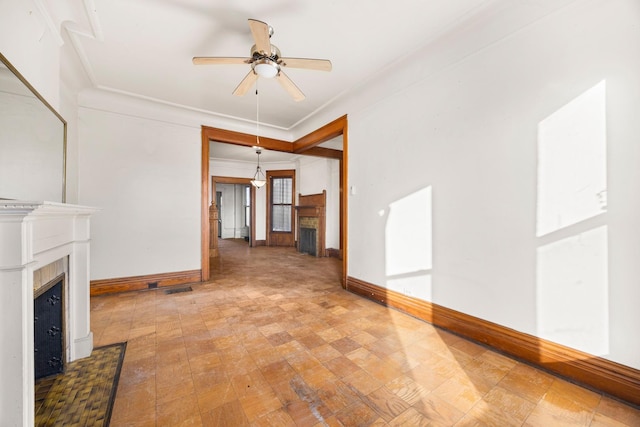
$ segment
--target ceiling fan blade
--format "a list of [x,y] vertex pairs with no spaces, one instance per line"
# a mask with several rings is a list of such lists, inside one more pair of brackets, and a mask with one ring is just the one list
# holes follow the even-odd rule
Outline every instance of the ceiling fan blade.
[[277,75],[276,78],[282,86],[293,98],[297,102],[305,99],[305,95],[303,93],[284,72],[280,71]]
[[232,57],[193,57],[192,61],[194,65],[221,65],[246,64],[250,63],[250,58]]
[[250,58],[230,57],[193,57],[192,61],[194,65],[217,65],[242,64],[246,64],[250,63]]
[[291,68],[297,68],[317,70],[324,71],[331,71],[332,65],[330,60],[320,59],[294,58],[280,58],[279,64]]
[[232,95],[243,96],[251,88],[258,78],[258,75],[251,69],[249,72],[239,84],[234,91]]
[[256,45],[257,51],[262,52],[269,57],[271,54],[270,32],[268,24],[259,20],[249,19],[249,25]]

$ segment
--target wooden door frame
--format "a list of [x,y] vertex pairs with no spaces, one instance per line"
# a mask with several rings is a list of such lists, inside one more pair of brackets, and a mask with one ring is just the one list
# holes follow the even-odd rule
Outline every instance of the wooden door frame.
[[211,197],[213,198],[216,193],[216,184],[248,185],[250,188],[250,216],[251,214],[250,223],[250,237],[249,246],[253,248],[255,241],[255,210],[256,194],[255,187],[251,183],[251,178],[237,178],[233,177],[211,176]]
[[[347,235],[348,219],[347,215],[348,193],[345,188],[348,181],[348,123],[347,116],[345,115],[292,142],[264,137],[260,137],[260,143],[265,149],[330,158],[339,159],[340,167],[340,251],[342,259],[342,287],[345,288],[346,284],[348,260],[348,240]],[[201,127],[201,281],[208,281],[210,277],[209,250],[209,196],[210,192],[209,165],[210,158],[209,142],[214,141],[250,147],[255,145],[256,138],[255,134],[249,134],[205,126]],[[329,149],[316,146],[342,135],[343,151]]]
[[267,180],[266,189],[266,241],[266,246],[273,246],[273,238],[272,233],[279,233],[271,230],[272,208],[272,177],[292,177],[292,181],[291,228],[290,234],[292,239],[291,246],[295,246],[296,237],[295,234],[295,191],[296,187],[295,182],[295,169],[289,169],[285,170],[279,170],[267,171],[266,176]]

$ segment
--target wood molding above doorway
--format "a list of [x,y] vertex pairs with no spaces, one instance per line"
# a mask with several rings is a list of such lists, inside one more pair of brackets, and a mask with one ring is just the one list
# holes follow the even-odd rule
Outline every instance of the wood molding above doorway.
[[[344,188],[347,182],[348,173],[347,169],[348,131],[347,116],[345,115],[292,142],[264,137],[259,138],[264,149],[338,159],[340,163],[340,242],[342,255],[342,286],[345,287],[347,274],[347,193]],[[210,277],[209,254],[210,241],[209,216],[210,175],[209,166],[209,142],[214,141],[250,147],[255,145],[255,135],[209,127],[203,125],[201,131],[201,281],[207,281]],[[316,146],[342,134],[343,146],[343,151],[329,149]]]

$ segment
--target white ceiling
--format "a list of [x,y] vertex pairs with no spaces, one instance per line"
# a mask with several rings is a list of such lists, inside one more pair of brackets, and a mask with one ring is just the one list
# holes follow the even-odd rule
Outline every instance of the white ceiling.
[[334,67],[331,72],[284,68],[287,74],[307,96],[302,102],[294,102],[276,81],[261,78],[259,82],[260,122],[267,126],[289,130],[327,106],[349,95],[350,91],[372,79],[379,72],[392,72],[395,62],[459,25],[495,1],[483,0],[407,0],[385,1],[357,0],[344,1],[330,0],[87,0],[79,1],[46,2],[46,8],[55,21],[66,27],[81,63],[94,87],[233,118],[256,121],[256,97],[253,89],[241,98],[231,93],[249,70],[249,65],[192,65],[193,56],[231,56],[248,57],[253,43],[247,20],[251,18],[265,21],[275,29],[271,42],[280,48],[283,56],[330,59]]

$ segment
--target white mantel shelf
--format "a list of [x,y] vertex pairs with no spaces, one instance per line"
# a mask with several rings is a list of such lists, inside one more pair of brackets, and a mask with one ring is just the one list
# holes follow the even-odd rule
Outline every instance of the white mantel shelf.
[[34,271],[54,262],[69,257],[65,283],[65,363],[89,356],[93,348],[93,337],[90,330],[89,273],[90,247],[90,216],[99,209],[89,207],[53,202],[0,200],[0,334],[2,345],[0,351],[0,426],[32,426],[34,422],[33,297]]
[[25,201],[6,199],[0,199],[0,214],[5,214],[11,212],[24,212],[26,213],[33,212],[39,209],[40,211],[57,212],[63,214],[68,214],[73,212],[90,214],[98,211],[99,209],[93,207],[46,201]]

